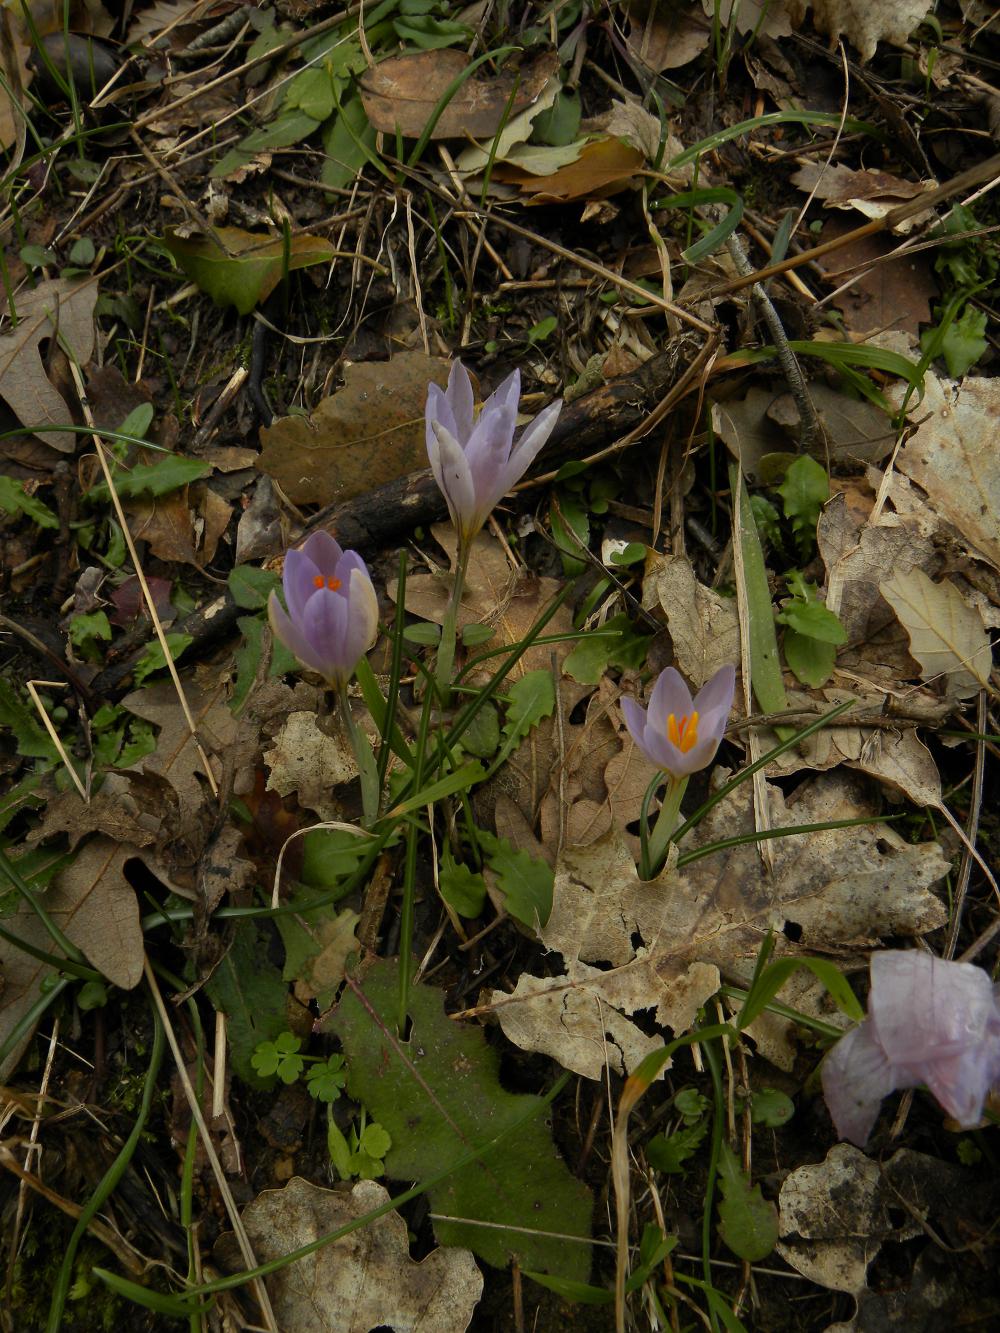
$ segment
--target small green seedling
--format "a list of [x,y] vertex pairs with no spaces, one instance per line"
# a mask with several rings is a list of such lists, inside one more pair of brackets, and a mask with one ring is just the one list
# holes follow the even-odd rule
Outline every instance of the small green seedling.
[[346,1082],[345,1060],[343,1054],[333,1054],[327,1057],[308,1056],[301,1053],[302,1040],[289,1031],[285,1031],[272,1040],[258,1043],[251,1058],[251,1066],[263,1079],[275,1076],[286,1085],[294,1085],[304,1074],[307,1091],[317,1101],[330,1104],[338,1099]]

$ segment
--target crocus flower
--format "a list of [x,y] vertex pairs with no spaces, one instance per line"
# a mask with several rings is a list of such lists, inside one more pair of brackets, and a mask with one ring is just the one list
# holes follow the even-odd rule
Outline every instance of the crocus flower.
[[713,759],[723,736],[732,705],[735,681],[735,668],[728,664],[718,670],[693,699],[680,674],[672,666],[661,673],[650,695],[648,710],[631,698],[622,697],[621,704],[627,728],[635,744],[649,763],[667,772],[675,779],[684,778],[707,766]]
[[882,1098],[895,1090],[926,1085],[949,1115],[965,1129],[978,1123],[987,1093],[1000,1079],[1000,1000],[986,971],[973,965],[942,960],[918,950],[884,951],[872,955],[870,966],[871,983],[867,1019],[842,1037],[827,1055],[822,1068],[823,1093],[839,1136],[863,1147],[876,1120]]
[[456,360],[452,367],[446,392],[434,384],[429,385],[426,407],[426,442],[431,471],[446,501],[460,539],[466,544],[480,529],[497,503],[520,479],[548,439],[562,406],[561,399],[547,406],[522,433],[515,445],[514,436],[520,388],[520,371],[514,370],[485,402],[477,416],[471,380],[463,364]]
[[323,676],[329,684],[341,688],[347,684],[362,656],[371,648],[377,636],[378,612],[376,593],[364,562],[355,551],[346,551],[328,534],[322,531],[312,534],[300,549],[289,550],[285,557],[283,583],[287,613],[273,590],[268,605],[270,623],[275,636],[308,668]]

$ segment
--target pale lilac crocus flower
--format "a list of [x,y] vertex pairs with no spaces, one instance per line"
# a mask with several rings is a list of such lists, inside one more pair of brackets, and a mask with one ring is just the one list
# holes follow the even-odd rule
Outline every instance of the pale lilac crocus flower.
[[661,673],[652,691],[647,710],[632,698],[622,697],[621,704],[627,728],[637,747],[650,764],[666,772],[674,779],[686,778],[711,763],[722,739],[732,706],[735,682],[735,667],[726,664],[716,672],[693,699],[681,675],[671,666]]
[[873,954],[870,964],[871,983],[867,1019],[840,1038],[821,1066],[824,1096],[839,1136],[863,1148],[876,1120],[882,1099],[893,1091],[925,1085],[949,1115],[964,1129],[978,1124],[987,1094],[1000,1080],[1000,998],[987,973],[975,965],[946,961],[918,950],[888,950]]
[[293,653],[302,665],[322,675],[329,684],[343,691],[362,657],[373,645],[377,637],[378,607],[376,594],[364,560],[354,551],[344,551],[332,536],[322,531],[312,534],[300,549],[289,550],[284,560],[283,583],[287,613],[273,590],[268,603],[269,620],[275,636]]
[[643,823],[641,873],[644,879],[650,879],[661,868],[678,820],[681,803],[690,775],[708,765],[714,757],[724,734],[732,704],[735,682],[735,667],[726,664],[718,670],[693,699],[680,674],[672,666],[662,672],[653,688],[647,709],[631,698],[622,697],[621,704],[627,728],[637,748],[650,764],[669,776],[669,782],[654,826],[648,834]]
[[446,501],[462,547],[467,545],[480,529],[497,503],[520,479],[547,441],[562,407],[561,399],[549,405],[526,427],[515,445],[514,438],[520,389],[520,372],[515,369],[483,404],[478,415],[475,411],[473,389],[469,374],[459,359],[451,368],[446,392],[433,383],[429,385],[425,412],[427,453],[434,478]]

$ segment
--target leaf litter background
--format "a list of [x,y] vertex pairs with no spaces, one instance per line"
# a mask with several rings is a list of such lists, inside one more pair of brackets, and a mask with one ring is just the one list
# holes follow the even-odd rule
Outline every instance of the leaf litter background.
[[[48,953],[52,940],[17,895],[4,897],[0,973],[4,1145],[5,1327],[43,1328],[63,1244],[48,1190],[78,1208],[130,1132],[151,1032],[144,957],[229,1041],[223,1068],[200,1046],[183,1002],[172,1017],[208,1132],[189,1149],[201,1261],[232,1271],[333,1230],[389,1198],[374,1180],[333,1186],[322,1106],[253,1066],[254,1048],[291,1029],[313,1056],[343,1048],[347,1094],[331,1111],[344,1131],[360,1107],[392,1137],[383,1165],[391,1191],[443,1168],[505,1127],[520,1127],[504,1147],[443,1179],[414,1211],[391,1214],[268,1280],[271,1311],[225,1295],[211,1321],[305,1329],[609,1326],[610,1315],[506,1277],[507,1265],[605,1284],[611,1270],[580,1238],[606,1239],[611,1121],[623,1074],[716,1008],[720,984],[745,986],[769,929],[781,954],[827,957],[858,978],[879,945],[964,948],[987,936],[980,963],[994,963],[992,742],[978,742],[988,795],[980,812],[973,733],[994,731],[991,640],[1000,607],[992,195],[974,201],[965,248],[933,239],[946,203],[889,230],[862,229],[981,161],[1000,100],[989,79],[999,51],[987,6],[945,4],[929,26],[920,0],[722,5],[718,47],[710,1],[600,9],[489,34],[523,43],[524,55],[464,79],[395,190],[370,163],[428,131],[481,15],[401,6],[374,64],[348,25],[318,68],[305,68],[328,12],[308,3],[235,14],[245,26],[217,32],[228,8],[160,3],[119,15],[90,0],[71,9],[78,61],[81,94],[93,68],[126,64],[121,89],[88,114],[100,132],[78,162],[62,148],[32,165],[21,103],[54,135],[73,118],[31,46],[65,60],[60,13],[4,11],[0,140],[7,152],[5,323],[0,332],[0,533],[4,543],[3,840],[59,927],[108,984],[106,1002],[61,998],[36,1029],[27,1021],[50,969],[8,936]],[[523,495],[476,544],[459,623],[492,629],[491,647],[517,643],[569,575],[584,589],[547,627],[570,635],[584,594],[605,579],[573,642],[531,648],[470,746],[497,769],[472,798],[484,835],[497,834],[480,897],[460,913],[430,855],[421,867],[413,1025],[404,1044],[393,1038],[400,856],[390,847],[354,899],[262,923],[216,913],[269,901],[281,847],[286,880],[321,894],[358,863],[355,843],[300,836],[312,823],[356,821],[355,769],[342,729],[268,636],[261,615],[283,548],[317,520],[363,551],[395,614],[397,548],[411,554],[404,608],[410,623],[441,624],[455,545],[423,476],[422,396],[460,351],[487,390],[519,363],[529,412],[564,393],[580,428],[557,440],[549,471],[634,435],[642,441]],[[747,668],[748,585],[731,561],[724,454],[737,458],[756,495],[771,495],[801,444],[798,404],[773,362],[748,365],[736,353],[771,341],[724,247],[686,268],[680,253],[695,238],[654,197],[701,184],[737,192],[754,265],[765,266],[781,217],[807,209],[792,248],[848,238],[770,289],[789,340],[866,343],[916,360],[957,286],[973,293],[914,394],[880,363],[865,382],[803,355],[821,436],[811,446],[832,477],[805,570],[847,632],[828,681],[809,691],[786,670],[780,697],[800,722],[850,697],[851,710],[719,803],[682,843],[682,857],[736,833],[891,813],[906,819],[734,846],[638,879],[636,827],[651,772],[625,733],[617,699],[671,660],[697,688],[725,661]],[[921,1099],[869,1155],[835,1142],[815,1087],[815,1038],[789,1018],[767,1013],[750,1026],[733,1079],[741,1097],[784,1089],[796,1113],[780,1131],[753,1134],[753,1176],[776,1219],[777,1255],[808,1282],[758,1273],[740,1316],[757,1329],[926,1327],[944,1301],[970,1321],[998,1318],[987,1284],[995,1183]],[[174,1203],[193,1100],[164,1066],[151,1131],[80,1257],[148,1283],[163,1257],[183,1272],[184,1233]],[[696,1271],[705,1161],[650,1176],[643,1150],[654,1130],[679,1126],[673,1095],[708,1083],[683,1051],[651,1092],[631,1148],[658,1205],[633,1187],[633,1229],[663,1219]],[[197,742],[180,707],[86,434],[80,384],[96,425],[134,437],[119,444],[115,485],[178,667]],[[740,690],[730,742],[687,808],[779,736]],[[828,113],[827,127],[760,125],[643,185],[651,169],[752,116],[804,107]],[[22,682],[68,680],[42,689],[89,799],[73,788]],[[780,997],[835,1029],[846,1022],[806,971]],[[691,317],[713,331],[709,360],[675,400],[664,399],[695,354],[683,330]],[[549,1112],[537,1102],[560,1065],[578,1077]],[[97,1306],[70,1300],[63,1327],[97,1328]],[[773,548],[770,592],[780,604],[789,556]],[[552,913],[537,916],[539,865],[551,868]],[[242,1210],[243,1250],[224,1215],[222,1184]],[[150,921],[166,904],[189,910],[183,929]],[[750,1147],[748,1114],[730,1124],[732,1145]]]

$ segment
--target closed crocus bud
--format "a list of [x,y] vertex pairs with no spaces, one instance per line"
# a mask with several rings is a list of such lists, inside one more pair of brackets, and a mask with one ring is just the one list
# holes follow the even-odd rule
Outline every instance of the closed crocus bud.
[[547,441],[563,405],[561,400],[547,406],[523,432],[515,445],[514,440],[521,376],[516,369],[485,402],[477,416],[470,376],[459,360],[452,367],[446,392],[434,384],[429,385],[426,407],[426,440],[429,461],[436,483],[444,496],[460,539],[466,544],[478,532],[499,500],[518,482]]
[[871,984],[867,1019],[840,1039],[827,1056],[822,1067],[822,1084],[825,1098],[839,1136],[863,1148],[877,1117],[882,1099],[895,1090],[926,1085],[947,1113],[965,1129],[978,1124],[988,1091],[1000,1081],[1000,1001],[987,973],[974,965],[942,960],[918,950],[888,951],[873,954],[870,965]]
[[328,533],[318,532],[309,537],[301,548],[287,551],[282,581],[288,611],[283,608],[275,592],[271,593],[268,606],[270,623],[275,636],[294,654],[301,664],[323,676],[329,684],[342,689],[350,679],[361,657],[371,648],[377,638],[378,612],[376,593],[364,562],[355,551],[344,551]]
[[693,699],[680,674],[672,666],[661,673],[652,691],[647,710],[631,698],[622,697],[621,705],[627,728],[634,742],[649,763],[678,779],[687,777],[708,765],[714,757],[723,736],[732,706],[735,682],[735,667],[727,665],[719,669]]

